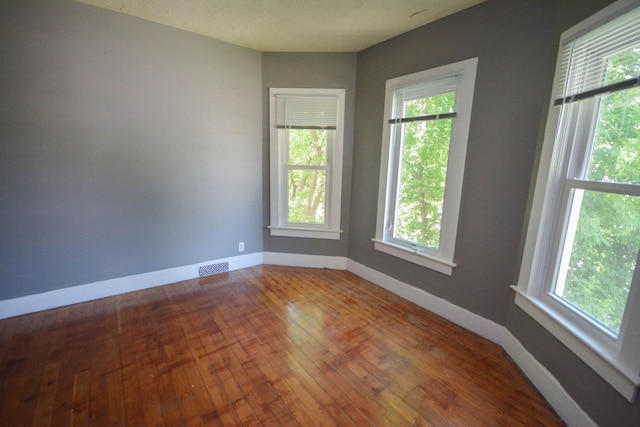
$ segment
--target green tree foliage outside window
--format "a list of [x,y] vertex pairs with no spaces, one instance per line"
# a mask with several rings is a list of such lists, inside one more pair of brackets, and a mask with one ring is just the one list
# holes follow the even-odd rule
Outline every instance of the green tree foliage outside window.
[[[582,197],[574,240],[563,286],[556,290],[557,294],[577,307],[615,333],[619,333],[640,246],[640,197],[624,194],[617,194],[594,191],[573,190],[578,193],[575,197]],[[640,184],[640,87],[604,95],[600,100],[598,120],[586,174],[586,180],[632,184]],[[629,79],[640,75],[640,46],[609,59],[607,70],[607,83]]]
[[[420,120],[394,125],[402,127],[402,142],[398,189],[395,213],[394,238],[405,240],[416,244],[438,249],[439,245],[449,148],[453,118],[434,120]],[[455,104],[455,92],[443,94],[404,102],[403,117],[417,117],[452,112]]]
[[289,129],[288,134],[288,221],[292,223],[325,224],[327,171],[327,142],[329,133],[335,133],[335,130],[303,129]]

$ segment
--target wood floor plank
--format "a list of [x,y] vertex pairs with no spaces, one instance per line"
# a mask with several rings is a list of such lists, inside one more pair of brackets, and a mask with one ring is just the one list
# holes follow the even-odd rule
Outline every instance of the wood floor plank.
[[130,307],[134,301],[134,294],[117,295],[118,317],[118,337],[120,349],[120,356],[122,384],[122,394],[126,423],[132,425],[163,425],[162,419],[150,420],[145,420],[145,412],[143,406],[142,393],[140,382],[137,378],[139,371],[138,365],[139,355],[136,351],[136,345],[135,340],[140,341],[140,332],[131,315],[130,311]]
[[150,309],[149,293],[138,292],[127,295],[126,304],[121,304],[126,315],[120,318],[127,321],[127,332],[120,335],[121,355],[121,362],[123,366],[123,392],[128,424],[133,425],[160,426],[165,425],[157,391],[154,382],[156,372],[148,355],[148,343],[152,338],[154,326],[153,313]]
[[[90,380],[91,376],[90,371],[86,370],[75,375],[73,380],[72,403],[69,426],[89,426],[89,400]],[[62,424],[53,424],[56,425],[64,425]]]
[[54,410],[54,406],[53,404],[57,387],[58,377],[60,369],[60,362],[55,362],[46,365],[43,373],[40,387],[38,393],[38,398],[32,425],[35,426],[49,426],[51,422],[51,418]]
[[270,266],[259,266],[0,321],[0,425],[245,426],[498,426],[560,426],[564,425],[500,347],[346,271]]
[[[33,421],[35,409],[39,399],[38,395],[47,363],[45,354],[41,352],[36,353],[41,337],[43,346],[47,346],[47,338],[42,333],[42,328],[46,318],[46,313],[35,313],[29,316],[22,316],[16,319],[7,319],[15,328],[16,332],[7,346],[2,348],[7,354],[5,363],[0,374],[3,384],[2,393],[0,397],[0,420],[10,420],[18,425],[30,425]],[[39,357],[33,357],[35,353]]]
[[227,350],[223,343],[224,339],[219,331],[209,335],[202,329],[200,339],[204,346],[209,345],[214,351],[208,352],[198,360],[197,364],[199,373],[203,380],[208,392],[212,399],[223,425],[232,425],[240,422],[234,408],[233,403],[244,398],[243,394],[233,375],[227,367],[224,360],[229,357],[224,354]]
[[197,374],[197,367],[190,348],[190,343],[198,345],[197,341],[187,339],[192,332],[190,327],[185,329],[185,325],[191,325],[190,318],[191,312],[182,308],[189,302],[187,299],[174,297],[168,288],[164,288],[168,300],[167,309],[172,312],[173,321],[164,328],[168,335],[168,339],[164,340],[164,347],[166,356],[169,361],[168,367],[182,416],[185,425],[198,425],[211,424],[211,421],[217,419],[217,413],[214,406],[208,398],[208,394],[202,392],[201,377]]

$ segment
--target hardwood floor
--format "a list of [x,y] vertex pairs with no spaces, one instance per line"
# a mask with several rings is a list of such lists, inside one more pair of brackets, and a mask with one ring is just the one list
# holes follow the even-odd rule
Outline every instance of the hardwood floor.
[[0,321],[0,425],[22,426],[113,425],[123,426],[238,425],[439,426],[556,426],[562,423],[501,348],[345,271],[260,266]]

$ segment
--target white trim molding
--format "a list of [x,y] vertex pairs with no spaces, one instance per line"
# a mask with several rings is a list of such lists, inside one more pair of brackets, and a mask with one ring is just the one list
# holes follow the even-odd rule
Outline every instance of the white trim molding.
[[411,262],[424,267],[428,268],[446,275],[451,276],[454,268],[456,264],[437,257],[431,254],[414,250],[387,242],[374,239],[374,249]]
[[26,296],[0,301],[0,319],[12,317],[112,296],[149,288],[165,285],[198,277],[198,270],[201,266],[223,262],[229,262],[229,271],[235,270],[263,264],[263,253],[252,253],[243,255],[161,270],[74,286]]
[[314,268],[323,268],[341,270],[346,270],[348,261],[346,257],[298,254],[271,252],[264,252],[263,255],[264,264],[271,265]]
[[597,427],[597,425],[569,395],[558,381],[541,363],[537,361],[515,337],[508,331],[506,331],[503,348],[556,411],[561,418],[568,426],[593,427]]
[[354,261],[348,259],[348,270],[357,275],[442,317],[491,341],[501,346],[506,332],[506,328],[490,320],[484,318],[452,303],[416,287],[400,281]]
[[314,238],[334,240],[339,240],[343,231],[341,230],[333,230],[314,228],[290,227],[284,227],[268,226],[271,236],[291,237],[306,238]]

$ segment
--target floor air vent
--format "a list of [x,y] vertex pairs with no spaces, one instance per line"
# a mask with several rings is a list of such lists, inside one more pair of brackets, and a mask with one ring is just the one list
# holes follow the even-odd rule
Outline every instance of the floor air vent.
[[220,263],[213,264],[202,266],[200,266],[198,271],[199,273],[199,277],[204,277],[213,275],[229,271],[229,262],[222,262]]

